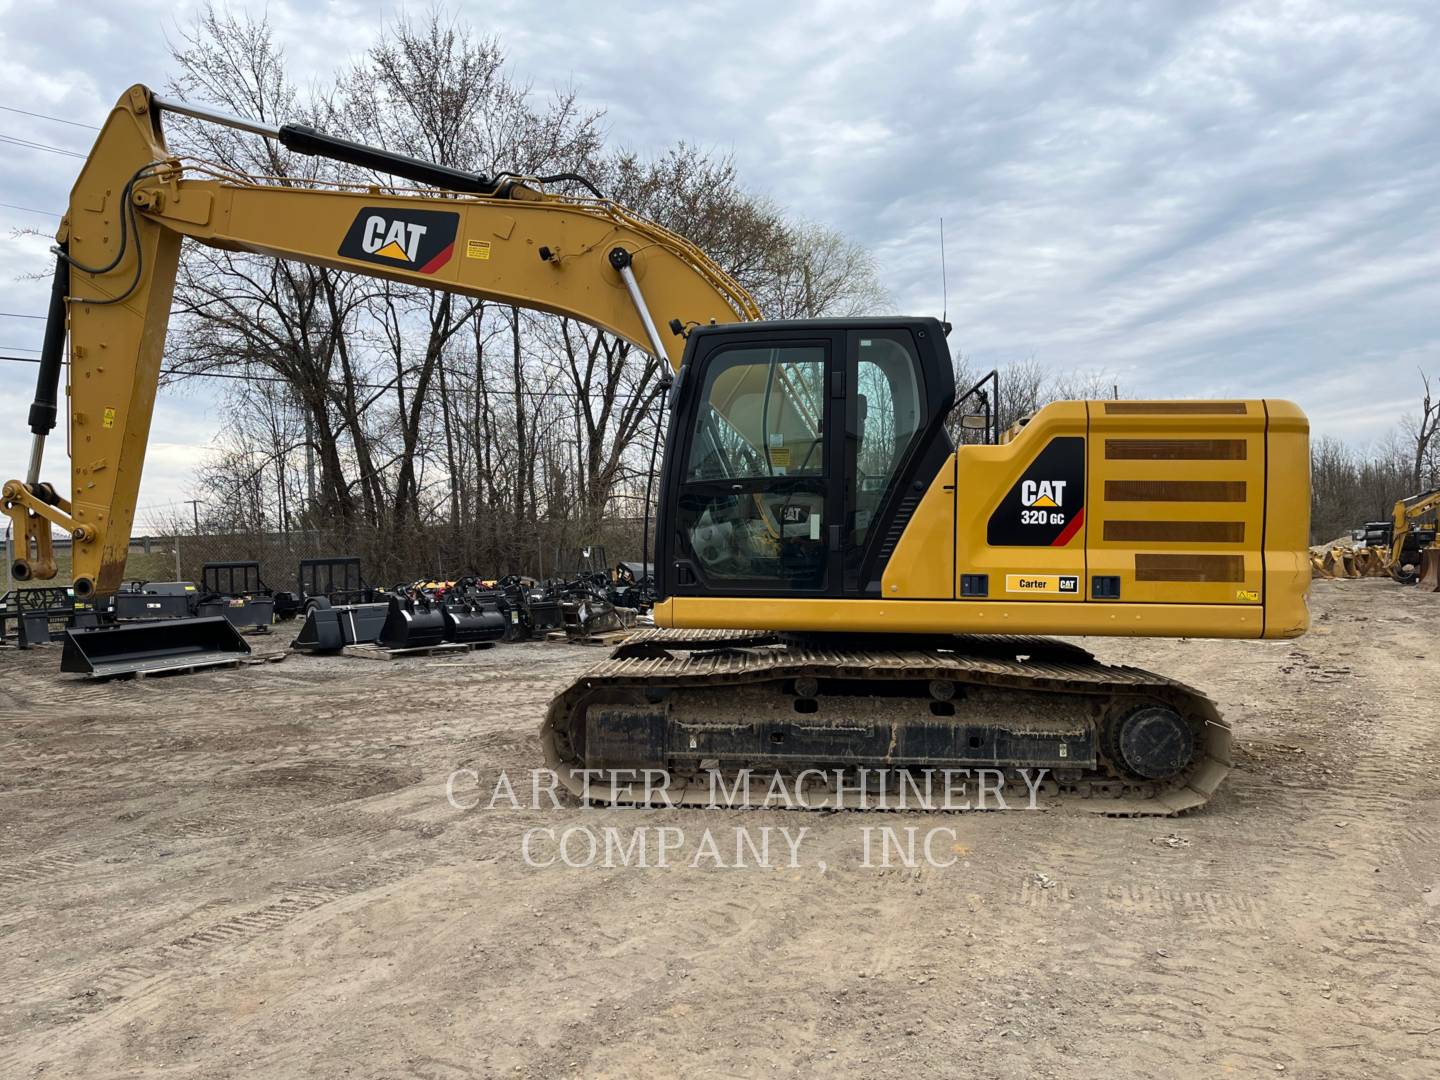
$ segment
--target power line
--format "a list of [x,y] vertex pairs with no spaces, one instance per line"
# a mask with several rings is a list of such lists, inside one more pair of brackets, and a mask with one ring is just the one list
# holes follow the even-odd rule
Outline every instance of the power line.
[[[191,378],[211,378],[288,385],[295,385],[291,380],[279,376],[207,371],[199,372],[173,368],[162,368],[159,373],[163,375],[176,375]],[[499,397],[515,397],[521,395],[530,398],[556,398],[574,401],[584,399],[583,395],[567,391],[539,390],[522,391],[496,388],[486,390],[484,394]],[[398,389],[414,393],[415,387],[402,384],[397,387],[394,383],[351,383],[355,389],[388,391]],[[39,364],[40,358],[0,354],[0,361]],[[644,397],[643,393],[616,394],[616,400]],[[42,350],[23,347],[1,346],[21,351],[38,352]],[[327,383],[332,389],[347,385],[342,383]]]
[[0,317],[5,317],[40,320],[44,321],[47,317],[42,315],[5,312],[0,312]]
[[61,215],[55,212],[25,207],[13,204],[4,203],[0,203],[0,207],[54,217],[60,217]]
[[4,133],[0,133],[0,141],[28,148],[37,149],[82,159],[87,158],[85,154],[70,150],[12,136]]
[[0,110],[51,121],[90,130],[100,130],[98,126],[74,121],[8,106],[0,105]]

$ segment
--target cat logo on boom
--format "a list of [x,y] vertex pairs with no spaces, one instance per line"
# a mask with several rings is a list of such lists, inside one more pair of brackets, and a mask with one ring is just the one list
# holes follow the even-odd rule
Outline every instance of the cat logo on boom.
[[459,217],[455,212],[372,206],[362,208],[356,216],[339,248],[338,254],[346,258],[428,275],[436,272],[452,258]]

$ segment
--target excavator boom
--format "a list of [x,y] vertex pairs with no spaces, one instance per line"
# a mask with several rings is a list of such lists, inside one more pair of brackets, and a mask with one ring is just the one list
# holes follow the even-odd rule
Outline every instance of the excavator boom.
[[[26,479],[5,484],[2,503],[15,524],[17,579],[54,577],[51,525],[72,533],[72,574],[77,597],[112,593],[122,581],[183,239],[226,250],[254,252],[565,315],[598,326],[678,366],[684,339],[660,337],[656,321],[731,322],[759,318],[748,292],[690,242],[606,200],[567,198],[542,192],[517,180],[502,183],[294,127],[273,128],[159,100],[141,85],[125,92],[107,119],[74,187],[57,240],[57,263],[39,390],[30,419],[35,445]],[[176,159],[165,145],[160,119],[166,109],[237,125],[300,149],[398,173],[406,178],[465,189],[443,192],[270,182]],[[53,423],[67,321],[70,346],[71,497],[66,499],[40,477],[44,440]]]

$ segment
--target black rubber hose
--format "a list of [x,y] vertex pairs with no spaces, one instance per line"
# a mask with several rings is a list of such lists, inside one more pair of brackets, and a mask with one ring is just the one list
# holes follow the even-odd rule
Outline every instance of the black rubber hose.
[[[650,513],[652,493],[655,479],[658,451],[662,428],[664,428],[666,395],[662,393],[658,396],[659,414],[647,472],[647,479],[643,509],[642,532],[642,575],[649,571],[650,539]],[[663,527],[657,516],[656,557],[658,562],[660,543],[659,530]],[[662,357],[661,364],[665,362]]]

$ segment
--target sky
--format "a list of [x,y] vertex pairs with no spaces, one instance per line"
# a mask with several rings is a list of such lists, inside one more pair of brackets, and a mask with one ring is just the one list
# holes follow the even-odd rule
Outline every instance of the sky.
[[[839,230],[872,252],[899,313],[949,315],[953,342],[979,371],[1029,357],[1056,371],[1106,372],[1132,396],[1281,396],[1301,403],[1314,431],[1361,445],[1385,435],[1418,397],[1419,369],[1440,373],[1440,5],[1427,0],[1212,2],[777,3],[711,0],[702,5],[584,0],[490,0],[445,8],[503,43],[514,74],[542,94],[572,86],[586,105],[603,109],[611,144],[656,154],[681,139],[733,157],[746,184],[802,216]],[[160,87],[175,70],[168,49],[197,9],[183,0],[127,0],[126,4],[0,0],[0,354],[36,356],[43,328],[48,294],[48,242],[19,230],[54,230],[81,158],[101,121],[121,91],[136,81]],[[268,18],[302,87],[358,57],[403,7],[374,1],[232,3]],[[201,388],[163,393],[154,419],[137,532],[178,512],[220,421],[215,392]],[[0,360],[0,473],[23,474],[34,365]],[[948,287],[943,294],[938,223],[944,219]],[[56,445],[46,475],[64,481]]]

